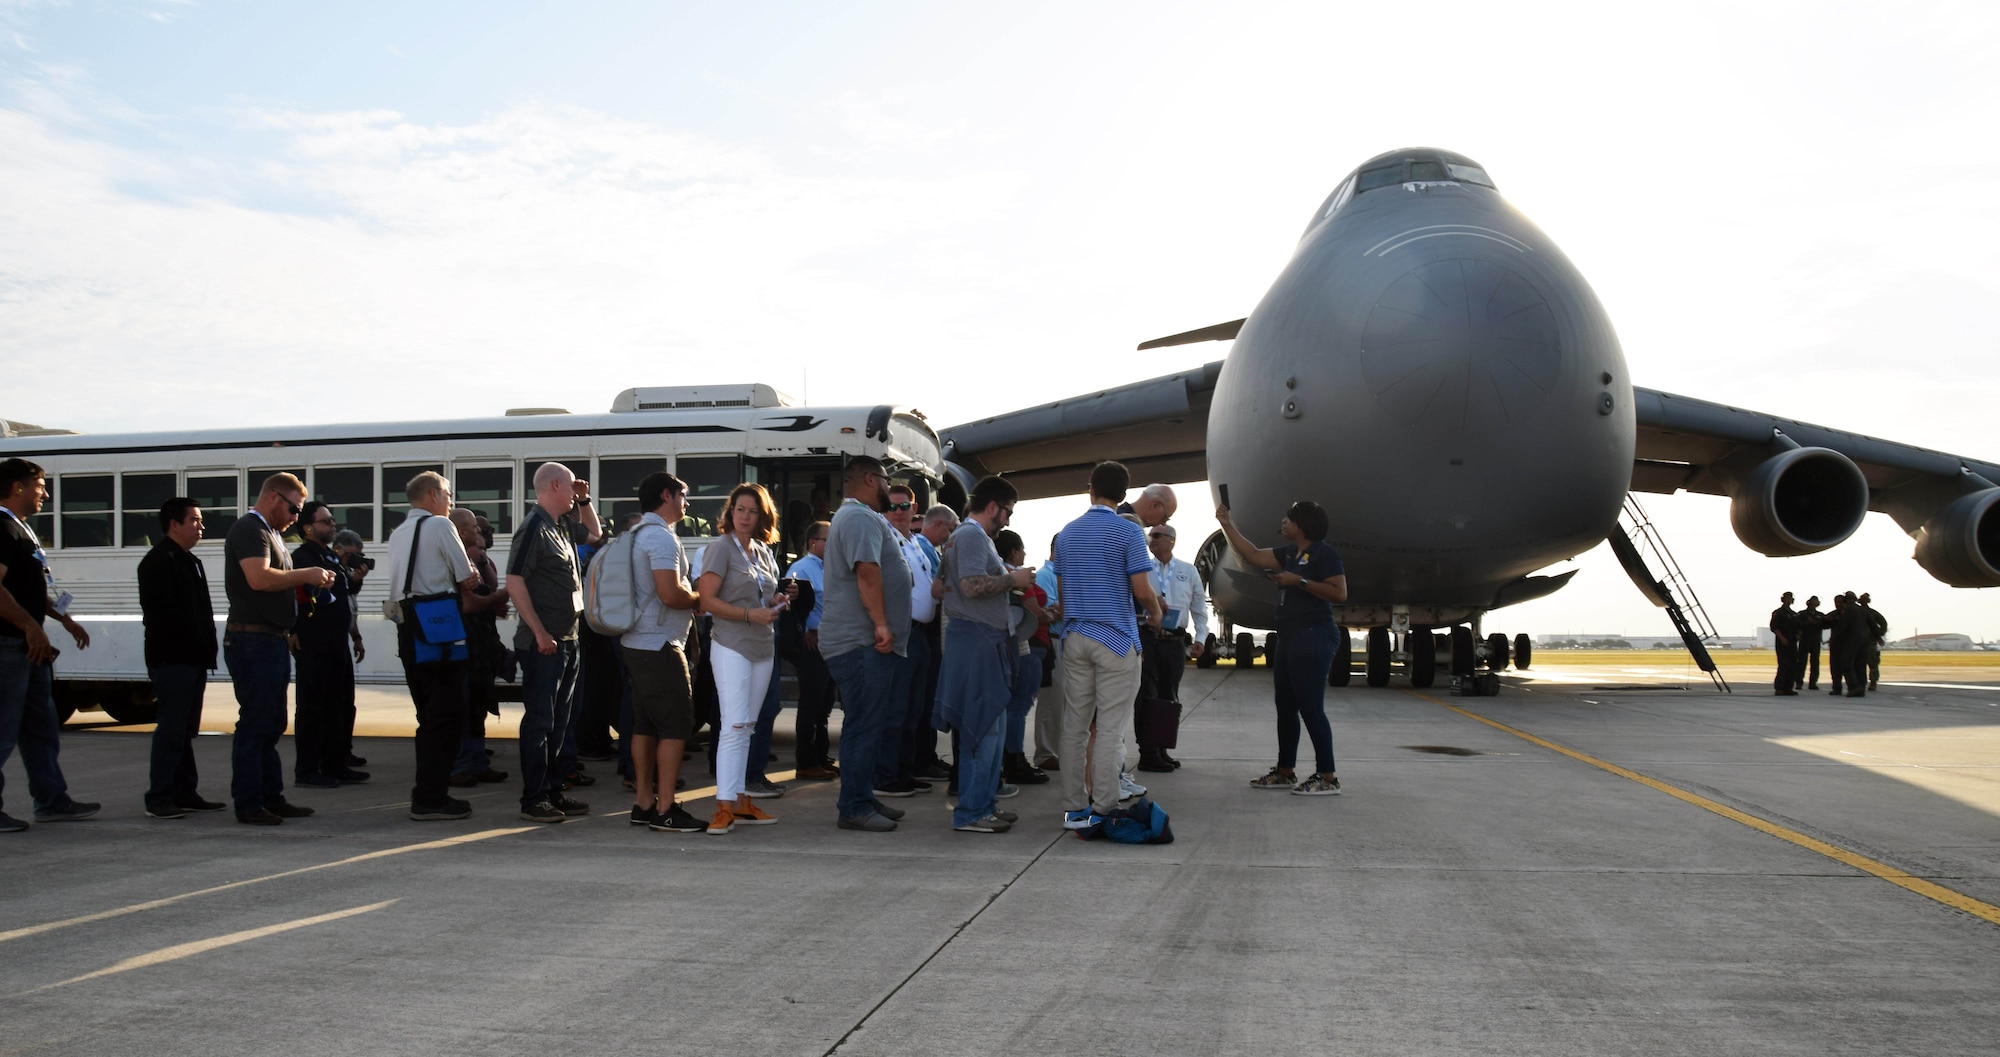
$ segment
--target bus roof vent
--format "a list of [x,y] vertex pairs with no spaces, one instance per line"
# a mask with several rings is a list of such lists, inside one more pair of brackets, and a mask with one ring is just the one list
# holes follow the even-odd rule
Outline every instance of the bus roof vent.
[[659,387],[641,387],[624,390],[615,397],[611,412],[625,412],[709,408],[762,408],[794,406],[790,397],[765,384],[754,383],[738,385]]
[[76,435],[77,431],[67,429],[46,427],[0,418],[0,437],[26,437]]
[[552,415],[567,415],[572,413],[566,409],[550,407],[525,407],[507,409],[504,414],[509,417]]

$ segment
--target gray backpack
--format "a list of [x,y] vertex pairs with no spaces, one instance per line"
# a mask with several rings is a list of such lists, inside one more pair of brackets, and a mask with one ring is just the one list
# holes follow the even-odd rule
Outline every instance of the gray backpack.
[[585,618],[592,629],[605,636],[621,636],[634,628],[653,589],[651,582],[641,582],[642,573],[635,554],[636,537],[643,528],[660,526],[641,523],[635,530],[616,537],[599,549],[590,561],[585,581]]

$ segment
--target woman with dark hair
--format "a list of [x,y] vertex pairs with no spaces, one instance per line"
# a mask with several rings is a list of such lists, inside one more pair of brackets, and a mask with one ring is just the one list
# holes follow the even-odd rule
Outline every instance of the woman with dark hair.
[[[1276,651],[1266,660],[1273,677],[1279,749],[1277,765],[1250,785],[1262,789],[1288,789],[1296,795],[1333,795],[1341,791],[1335,768],[1331,729],[1324,711],[1324,694],[1335,649],[1334,634],[1342,634],[1333,622],[1332,605],[1347,600],[1345,569],[1337,552],[1324,542],[1330,524],[1324,509],[1309,500],[1291,505],[1279,527],[1286,544],[1273,548],[1257,548],[1234,526],[1228,506],[1217,506],[1216,517],[1234,552],[1252,567],[1259,568],[1279,587]],[[1299,782],[1295,770],[1301,720],[1314,746],[1316,773]]]
[[775,625],[788,600],[780,589],[778,568],[768,545],[778,539],[776,514],[768,493],[759,485],[745,483],[732,490],[722,516],[726,529],[704,552],[698,593],[712,619],[709,660],[718,698],[720,717],[716,737],[716,809],[707,833],[729,833],[735,825],[771,824],[777,820],[757,807],[745,791],[747,757],[758,713],[773,675],[775,658]]

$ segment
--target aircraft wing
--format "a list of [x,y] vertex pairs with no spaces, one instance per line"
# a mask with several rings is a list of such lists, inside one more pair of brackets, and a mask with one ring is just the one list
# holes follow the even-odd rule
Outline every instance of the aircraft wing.
[[[1954,586],[1993,586],[2000,569],[2000,464],[1932,450],[1664,392],[1634,388],[1637,435],[1632,490],[1661,494],[1681,490],[1732,497],[1732,521],[1744,543],[1766,554],[1810,553],[1843,540],[1868,509],[1887,513],[1918,541],[1917,560],[1935,577]],[[1815,536],[1813,523],[1830,526]]]
[[1214,361],[1199,368],[974,421],[939,431],[947,463],[967,487],[986,474],[1004,474],[1027,500],[1087,492],[1089,469],[1098,461],[1112,458],[1129,466],[1135,482],[1181,483],[1206,479],[1206,440],[1209,405],[1224,362]]

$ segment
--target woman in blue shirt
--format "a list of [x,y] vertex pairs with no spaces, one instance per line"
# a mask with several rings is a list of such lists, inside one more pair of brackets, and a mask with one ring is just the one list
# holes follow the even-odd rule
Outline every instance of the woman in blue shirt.
[[[1262,789],[1288,789],[1296,795],[1334,795],[1341,791],[1335,768],[1331,730],[1324,709],[1324,694],[1335,649],[1335,634],[1345,634],[1334,624],[1332,605],[1347,600],[1345,569],[1337,552],[1324,541],[1330,523],[1324,509],[1309,500],[1291,505],[1279,527],[1286,543],[1274,548],[1256,548],[1233,524],[1228,506],[1219,506],[1215,515],[1233,550],[1250,566],[1261,569],[1279,588],[1276,650],[1267,660],[1273,679],[1279,749],[1277,765],[1250,785]],[[1316,773],[1299,782],[1295,770],[1301,720],[1314,747]]]

